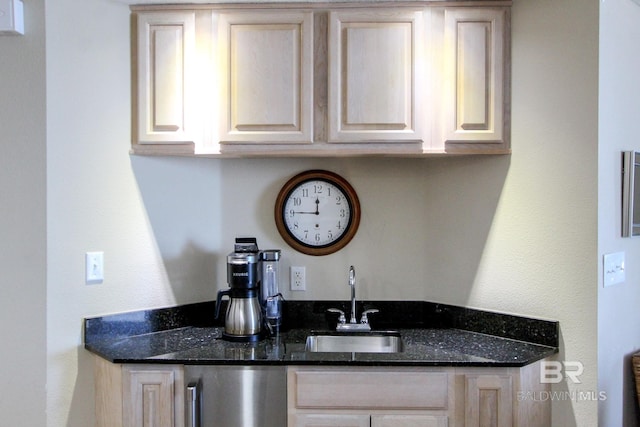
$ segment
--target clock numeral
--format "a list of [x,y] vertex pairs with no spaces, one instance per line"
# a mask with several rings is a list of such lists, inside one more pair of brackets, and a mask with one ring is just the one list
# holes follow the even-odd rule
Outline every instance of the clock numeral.
[[300,197],[297,197],[293,198],[294,207],[295,206],[300,206],[302,205],[302,201]]
[[346,213],[345,209],[341,209],[339,214],[341,218],[345,218],[346,217]]
[[337,227],[339,230],[342,229],[342,225],[340,220],[337,225]]
[[320,242],[321,238],[320,234],[318,233],[316,233],[315,237],[315,241],[318,242]]
[[309,197],[309,189],[307,188],[303,188],[302,191],[302,197]]
[[331,240],[333,239],[333,235],[330,229],[328,232],[328,239]]
[[295,212],[292,208],[290,211],[289,209],[289,215],[292,219],[295,215]]
[[314,187],[314,193],[317,194],[322,194],[323,192],[323,186],[319,184],[315,184]]
[[342,198],[339,196],[337,196],[336,199],[336,205],[341,205],[342,201]]

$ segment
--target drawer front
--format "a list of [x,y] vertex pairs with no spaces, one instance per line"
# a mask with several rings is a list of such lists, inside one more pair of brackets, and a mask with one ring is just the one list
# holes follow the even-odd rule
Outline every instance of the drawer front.
[[371,415],[371,427],[448,427],[448,417],[444,416],[420,415]]
[[447,372],[423,372],[411,370],[330,370],[299,370],[294,372],[295,392],[295,404],[297,408],[329,408],[336,409],[361,408],[382,409],[386,408],[403,409],[447,409],[449,380]]

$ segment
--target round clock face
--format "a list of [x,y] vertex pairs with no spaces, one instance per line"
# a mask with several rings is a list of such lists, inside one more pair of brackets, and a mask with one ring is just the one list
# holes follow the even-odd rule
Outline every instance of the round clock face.
[[290,246],[303,253],[311,255],[325,255],[336,252],[347,244],[354,236],[359,224],[360,216],[360,205],[355,192],[348,182],[338,175],[327,171],[314,170],[298,174],[286,183],[280,192],[276,201],[275,214],[276,224],[281,235]]

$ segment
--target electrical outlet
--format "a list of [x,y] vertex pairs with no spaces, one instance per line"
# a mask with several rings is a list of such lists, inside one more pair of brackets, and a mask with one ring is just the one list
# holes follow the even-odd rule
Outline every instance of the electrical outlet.
[[290,286],[292,291],[306,291],[306,275],[304,266],[290,266]]
[[87,252],[85,258],[85,266],[86,284],[99,284],[103,282],[104,276],[104,263],[103,252]]

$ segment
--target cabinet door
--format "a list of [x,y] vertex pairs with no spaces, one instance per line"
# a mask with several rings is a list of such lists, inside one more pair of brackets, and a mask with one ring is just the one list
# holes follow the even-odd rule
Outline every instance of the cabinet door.
[[346,415],[324,414],[306,414],[304,415],[297,415],[295,419],[295,427],[370,427],[370,415]]
[[424,119],[421,115],[421,104],[415,94],[421,91],[423,74],[418,66],[423,47],[422,28],[422,11],[396,11],[385,9],[377,12],[351,11],[341,11],[331,12],[329,18],[328,138],[329,142],[422,142]]
[[195,142],[196,136],[195,104],[194,87],[196,83],[194,78],[195,64],[195,12],[147,12],[138,14],[137,26],[137,85],[136,98],[137,120],[134,120],[134,138],[138,144],[170,144]]
[[465,427],[484,427],[488,426],[497,427],[509,427],[513,426],[513,405],[512,376],[488,375],[465,375],[466,410],[465,415]]
[[131,366],[123,368],[123,427],[184,427],[184,398],[182,369],[178,367],[172,368],[148,368]]
[[222,85],[220,96],[220,142],[255,143],[311,143],[312,136],[313,52],[313,22],[311,12],[248,12],[226,13],[219,15],[219,55]]
[[371,427],[448,427],[448,418],[445,416],[419,415],[371,415]]
[[505,70],[505,38],[506,9],[484,9],[452,8],[444,11],[444,140],[449,145],[474,143],[479,149],[481,144],[486,144],[485,148],[507,148],[505,124],[505,91],[508,87],[507,74]]

